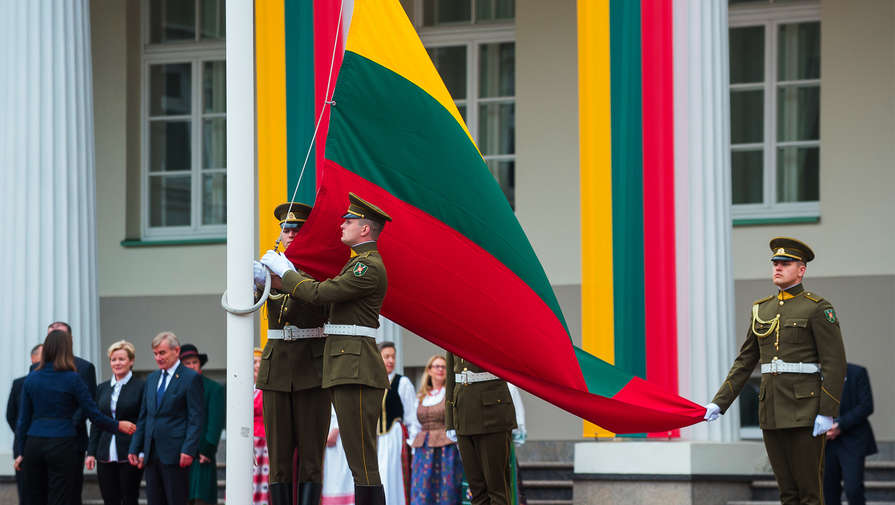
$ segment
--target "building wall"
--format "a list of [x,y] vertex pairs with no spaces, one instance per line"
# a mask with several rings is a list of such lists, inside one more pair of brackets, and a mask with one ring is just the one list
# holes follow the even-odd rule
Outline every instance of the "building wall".
[[[888,194],[895,186],[891,160],[895,158],[895,38],[895,4],[870,0],[825,1],[822,6],[822,85],[821,220],[819,224],[740,227],[733,229],[733,249],[736,301],[736,335],[721,338],[743,339],[750,302],[770,293],[767,240],[775,235],[793,235],[808,241],[819,255],[811,264],[806,285],[832,300],[841,318],[849,360],[868,366],[876,391],[876,413],[872,419],[879,439],[895,440],[895,405],[886,387],[895,380],[895,370],[889,365],[895,355],[895,267],[887,253],[895,248],[895,234],[888,216],[895,216],[895,200]],[[169,329],[210,355],[210,369],[225,366],[225,316],[217,304],[224,287],[224,245],[126,248],[119,243],[139,230],[140,50],[138,1],[96,0],[92,4],[96,141],[98,266],[102,347],[122,337],[135,341],[138,350],[137,369],[153,369],[147,341],[159,331]],[[577,35],[575,0],[517,0],[516,39],[516,199],[518,216],[558,295],[576,346],[581,342],[580,326],[581,224],[578,184]],[[581,432],[581,420],[525,393],[530,439],[578,439]],[[422,366],[430,355],[443,350],[405,331],[404,366]],[[109,369],[103,362],[101,374],[107,378]]]

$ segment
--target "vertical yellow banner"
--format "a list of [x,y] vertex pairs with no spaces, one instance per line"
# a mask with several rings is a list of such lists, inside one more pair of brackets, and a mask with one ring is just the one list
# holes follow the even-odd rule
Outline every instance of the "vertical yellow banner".
[[[579,147],[580,159],[582,274],[582,349],[610,363],[614,363],[614,317],[613,296],[611,143],[610,26],[609,20],[610,8],[609,0],[578,0]],[[586,437],[611,437],[615,434],[584,420],[582,435]]]
[[[285,53],[285,21],[283,0],[256,0],[255,5],[257,130],[258,190],[258,207],[259,253],[272,248],[279,235],[279,229],[273,215],[273,208],[287,200],[286,80]],[[261,345],[266,344],[266,307],[261,309]]]

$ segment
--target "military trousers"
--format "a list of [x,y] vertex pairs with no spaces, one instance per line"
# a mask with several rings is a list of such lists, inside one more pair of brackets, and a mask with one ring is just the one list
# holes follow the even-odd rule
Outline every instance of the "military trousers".
[[381,482],[378,467],[377,438],[377,426],[382,407],[385,389],[356,384],[334,385],[328,388],[333,407],[336,413],[339,426],[339,432],[348,464],[356,486],[380,486]]
[[764,444],[778,484],[782,505],[823,505],[823,485],[825,436],[812,437],[812,427],[800,427],[798,428],[763,430]]
[[457,435],[457,443],[471,495],[471,505],[509,505],[511,501],[510,451],[511,437],[511,431],[475,435]]
[[296,449],[298,456],[298,468],[297,477],[299,482],[309,482],[322,483],[323,473],[323,459],[330,422],[330,399],[327,391],[318,387],[289,392],[284,392],[265,390],[263,394],[263,412],[265,431],[268,447],[270,472],[269,477],[270,483],[293,483],[293,459]]

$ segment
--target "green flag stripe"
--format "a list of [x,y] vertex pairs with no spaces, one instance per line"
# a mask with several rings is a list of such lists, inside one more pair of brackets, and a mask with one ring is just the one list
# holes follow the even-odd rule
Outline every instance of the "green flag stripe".
[[[284,198],[291,198],[296,186],[307,151],[313,135],[315,125],[314,38],[314,29],[313,2],[304,0],[298,1],[274,0],[284,1],[286,78],[287,136],[287,194]],[[302,178],[301,187],[296,196],[297,201],[313,204],[315,193],[315,156],[312,150]]]
[[641,54],[640,0],[610,0],[610,47],[612,159],[612,219],[615,343],[615,365],[645,379],[646,365],[644,296],[643,216]]
[[[443,106],[427,93],[404,77],[370,60],[346,50],[335,92],[327,146],[326,157],[388,191],[401,200],[426,212],[448,225],[491,254],[518,276],[545,302],[568,332],[561,310],[541,265],[498,184],[462,128]],[[474,277],[477,265],[469,265],[469,275]]]

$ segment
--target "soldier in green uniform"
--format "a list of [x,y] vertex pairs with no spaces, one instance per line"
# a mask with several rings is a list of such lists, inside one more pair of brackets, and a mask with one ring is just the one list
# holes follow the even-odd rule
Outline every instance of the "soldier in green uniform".
[[306,302],[329,307],[328,323],[323,327],[326,338],[323,360],[323,388],[327,388],[336,413],[346,457],[355,482],[355,504],[360,505],[384,505],[385,497],[378,470],[377,449],[377,424],[385,391],[389,386],[386,371],[375,341],[380,309],[387,290],[386,269],[377,249],[376,240],[390,216],[374,205],[350,192],[348,212],[343,216],[341,241],[352,249],[353,254],[336,277],[319,282],[304,273],[293,269],[284,258],[270,251],[262,258],[261,262],[282,278],[283,292]]
[[471,505],[511,505],[510,460],[512,438],[511,431],[516,428],[516,417],[511,395],[505,381],[458,356],[448,352],[447,358],[446,405],[446,427],[450,439],[455,436],[471,494]]
[[727,410],[738,395],[757,364],[761,366],[761,382],[759,394],[759,419],[768,456],[777,480],[782,504],[822,504],[823,463],[825,436],[838,413],[846,368],[846,360],[838,318],[831,304],[816,293],[805,290],[802,283],[807,263],[814,258],[814,252],[805,244],[792,238],[776,238],[770,241],[773,266],[773,282],[778,288],[778,293],[753,302],[746,339],[727,377],[710,404],[706,406],[706,421],[712,421]]
[[[323,470],[322,460],[330,421],[330,394],[321,388],[325,340],[322,328],[326,320],[326,308],[302,301],[281,288],[280,279],[272,277],[272,288],[266,305],[268,324],[267,341],[263,351],[256,386],[263,391],[263,417],[268,444],[270,473],[269,496],[272,505],[291,505],[293,500],[293,454],[298,450],[298,505],[318,505],[321,497]],[[286,249],[310,214],[311,206],[294,202],[278,205],[273,213],[281,226],[280,242]],[[263,265],[255,263],[255,284],[264,284]],[[283,261],[289,263],[283,255],[279,254]]]

